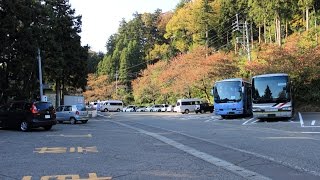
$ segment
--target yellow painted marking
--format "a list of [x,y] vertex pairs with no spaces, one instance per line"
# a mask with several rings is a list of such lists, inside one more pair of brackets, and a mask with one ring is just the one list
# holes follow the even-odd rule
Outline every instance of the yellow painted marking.
[[111,177],[97,177],[96,173],[89,173],[89,180],[110,180],[113,178]]
[[25,176],[21,179],[24,180],[31,180],[32,178],[32,176]]
[[41,180],[54,180],[52,179],[59,180],[79,180],[80,178],[80,176],[78,175],[55,175],[53,176],[43,176],[42,175]]
[[36,152],[35,150],[34,152],[42,154],[45,153],[65,153],[67,152],[67,148],[63,147],[54,147],[50,148],[46,147],[41,147],[43,148],[36,148]]
[[[78,175],[56,175],[46,176],[42,176],[40,180],[107,180],[112,180],[112,177],[98,177],[96,173],[89,173],[89,178],[87,179],[88,178],[82,179],[82,178],[80,179],[80,176]],[[31,180],[32,178],[32,176],[25,176],[21,179],[24,180]]]
[[98,152],[97,149],[97,147],[95,146],[91,147],[87,147],[83,148],[82,147],[78,147],[78,152],[81,153],[86,152],[84,153],[91,152]]
[[[42,154],[47,153],[51,153],[55,154],[60,153],[67,153],[68,148],[66,147],[50,147],[52,148],[47,147],[44,147],[40,148],[35,148],[35,151],[32,152]],[[97,147],[95,146],[91,147],[77,147],[77,152],[80,153],[86,153],[91,152],[89,153],[94,153],[98,152]],[[75,147],[71,147],[69,150],[70,153],[74,153],[76,152],[76,148]]]
[[75,147],[71,147],[70,150],[71,153],[74,153],[75,151]]

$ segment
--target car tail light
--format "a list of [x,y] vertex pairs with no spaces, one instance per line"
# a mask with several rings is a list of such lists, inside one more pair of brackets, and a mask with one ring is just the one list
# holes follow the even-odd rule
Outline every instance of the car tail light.
[[80,114],[79,111],[76,111],[76,115],[79,115]]
[[30,109],[33,114],[35,114],[39,113],[36,106],[33,104],[32,105]]

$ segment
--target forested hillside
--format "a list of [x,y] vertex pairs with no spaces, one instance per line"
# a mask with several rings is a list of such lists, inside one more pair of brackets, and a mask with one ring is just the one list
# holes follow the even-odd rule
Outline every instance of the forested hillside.
[[[102,61],[98,65],[96,76],[106,75],[111,89],[97,96],[92,95],[88,100],[93,100],[113,98],[140,104],[157,103],[174,103],[177,98],[190,97],[198,97],[211,101],[210,89],[215,81],[227,78],[240,77],[248,79],[254,75],[265,73],[272,73],[281,72],[290,74],[294,85],[295,94],[298,104],[318,104],[320,100],[320,87],[319,83],[320,67],[320,46],[318,46],[318,40],[320,16],[320,2],[315,0],[262,1],[258,0],[182,0],[172,12],[162,12],[158,9],[153,13],[134,14],[133,19],[127,22],[123,20],[119,26],[118,32],[110,37],[106,45],[107,53]],[[98,89],[93,86],[91,91]]]

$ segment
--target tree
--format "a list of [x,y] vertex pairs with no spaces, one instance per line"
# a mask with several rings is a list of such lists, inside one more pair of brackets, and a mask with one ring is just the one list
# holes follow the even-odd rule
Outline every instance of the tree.
[[[82,47],[80,41],[80,36],[77,34],[81,32],[81,16],[75,16],[75,10],[71,8],[68,0],[57,0],[53,1],[46,1],[43,6],[48,14],[43,18],[47,24],[47,25],[43,33],[45,34],[40,47],[45,54],[44,58],[46,61],[44,64],[44,72],[46,81],[55,82],[57,95],[56,100],[56,106],[60,105],[61,96],[60,91],[65,92],[66,86],[74,86],[74,88],[81,88],[85,91],[86,81],[86,70],[88,55],[88,47]],[[75,77],[78,80],[75,82]]]
[[314,7],[315,1],[313,0],[299,0],[298,3],[300,7],[305,14],[305,23],[306,29],[308,32],[309,28],[309,17],[310,9]]
[[102,61],[104,57],[104,53],[100,52],[97,53],[89,50],[89,56],[87,64],[88,73],[96,73],[98,69],[98,64]]
[[4,0],[0,2],[0,42],[1,40],[0,49],[0,73],[1,77],[0,82],[0,103],[6,102],[10,98],[31,99],[38,86],[37,83],[37,68],[36,57],[38,36],[40,32],[38,25],[37,27],[38,21],[36,18],[41,11],[39,10],[40,6],[40,2],[31,0],[23,1],[14,1]]

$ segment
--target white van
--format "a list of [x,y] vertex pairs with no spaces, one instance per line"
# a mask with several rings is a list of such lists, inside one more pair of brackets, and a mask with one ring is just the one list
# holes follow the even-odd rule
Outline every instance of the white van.
[[100,110],[105,112],[112,111],[117,111],[119,112],[123,110],[123,102],[120,100],[105,100],[107,101],[102,101],[100,107],[101,105]]
[[176,105],[175,109],[178,113],[187,114],[190,112],[194,112],[196,107],[196,105],[201,104],[202,102],[202,100],[197,98],[192,98],[194,99],[178,99]]

